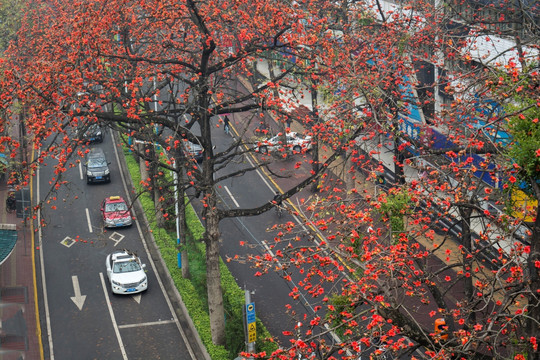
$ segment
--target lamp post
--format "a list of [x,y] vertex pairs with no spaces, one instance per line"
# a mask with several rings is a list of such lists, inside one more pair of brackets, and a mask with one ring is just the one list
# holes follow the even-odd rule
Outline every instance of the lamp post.
[[[173,164],[174,170],[173,174],[174,184],[174,193],[175,205],[176,225],[177,245],[180,246],[180,230],[179,207],[179,203],[178,188],[179,190],[178,181],[178,172],[177,163],[175,159],[173,159]],[[182,267],[182,251],[179,249],[177,256],[177,260],[178,268],[181,269]]]

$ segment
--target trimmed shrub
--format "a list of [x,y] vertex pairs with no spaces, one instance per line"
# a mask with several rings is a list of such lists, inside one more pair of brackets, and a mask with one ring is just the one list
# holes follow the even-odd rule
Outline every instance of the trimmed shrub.
[[[239,287],[223,261],[220,264],[224,302],[226,317],[226,347],[214,345],[211,338],[210,323],[207,304],[205,247],[201,240],[205,230],[192,206],[186,205],[186,220],[189,236],[186,247],[188,254],[191,278],[183,279],[181,270],[177,265],[177,253],[176,234],[172,232],[157,227],[155,218],[156,214],[153,201],[140,183],[140,177],[139,166],[125,145],[124,147],[124,155],[132,180],[135,194],[140,194],[139,198],[150,225],[150,229],[168,269],[204,345],[213,360],[222,360],[234,358],[245,348],[243,320],[244,292]],[[257,337],[258,351],[270,354],[277,349],[277,345],[270,340],[270,335],[262,323],[257,318]]]

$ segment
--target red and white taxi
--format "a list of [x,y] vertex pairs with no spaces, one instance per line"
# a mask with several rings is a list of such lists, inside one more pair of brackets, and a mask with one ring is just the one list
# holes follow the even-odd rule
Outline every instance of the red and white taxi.
[[104,199],[101,206],[101,210],[104,226],[109,228],[113,227],[117,227],[128,226],[132,225],[132,216],[128,206],[126,202],[122,197],[118,196],[111,196]]

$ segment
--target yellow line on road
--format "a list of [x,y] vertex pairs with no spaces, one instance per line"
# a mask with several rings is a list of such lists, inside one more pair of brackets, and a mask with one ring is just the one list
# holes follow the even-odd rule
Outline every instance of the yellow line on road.
[[[34,299],[36,322],[36,334],[38,338],[38,344],[40,356],[40,360],[44,360],[43,344],[42,343],[41,328],[39,312],[38,299],[37,282],[36,277],[35,254],[36,249],[35,244],[35,236],[33,222],[33,218],[30,219],[31,245],[32,273],[33,283]],[[33,200],[33,176],[30,176],[30,203],[32,206]],[[34,148],[32,148],[31,157],[31,163],[34,159]],[[24,218],[23,221],[27,221]]]

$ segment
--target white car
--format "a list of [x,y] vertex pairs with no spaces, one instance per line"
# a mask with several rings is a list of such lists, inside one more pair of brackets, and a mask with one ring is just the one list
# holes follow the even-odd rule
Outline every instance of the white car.
[[141,292],[147,290],[148,282],[145,270],[146,265],[141,263],[140,258],[133,252],[126,250],[118,250],[107,256],[106,261],[106,265],[107,275],[111,285],[111,291],[115,294],[132,294]]
[[265,154],[275,151],[284,149],[285,148],[292,149],[293,152],[298,153],[309,150],[312,148],[311,136],[303,136],[295,132],[291,132],[286,134],[286,144],[283,144],[282,138],[282,134],[279,134],[269,139],[258,142],[255,146],[255,151]]

